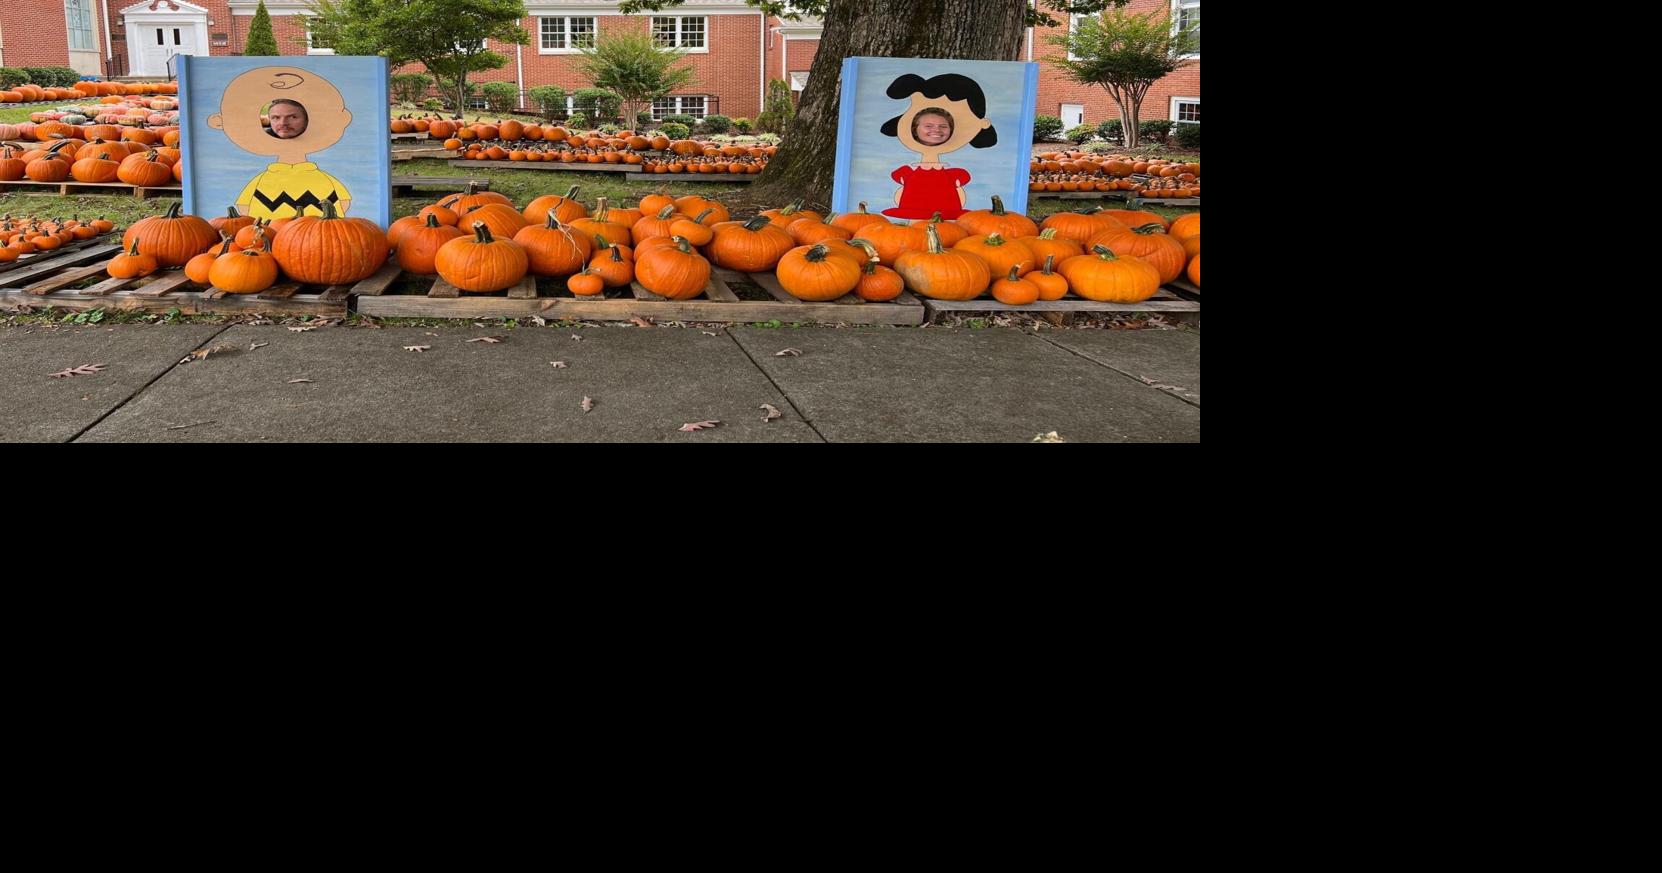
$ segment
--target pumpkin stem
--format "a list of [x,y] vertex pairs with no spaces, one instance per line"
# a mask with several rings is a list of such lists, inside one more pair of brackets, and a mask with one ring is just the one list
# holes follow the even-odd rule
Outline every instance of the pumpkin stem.
[[609,209],[608,209],[606,197],[599,197],[597,200],[597,208],[594,216],[594,220],[600,222],[607,222]]
[[860,247],[866,252],[871,263],[875,263],[880,261],[880,257],[873,244],[865,239],[855,238],[848,241],[849,245]]
[[476,235],[476,243],[481,244],[490,244],[494,242],[487,225],[481,221],[476,221],[471,225]]
[[241,217],[240,214],[234,205],[228,207],[228,212],[227,217],[230,219],[236,219]]
[[545,225],[545,229],[553,230],[557,230],[561,228],[555,209],[548,209]]
[[1160,224],[1151,222],[1131,229],[1136,233],[1145,235],[1155,233],[1164,232],[1164,228]]
[[323,219],[328,220],[332,220],[340,218],[335,209],[334,201],[330,200],[324,200],[321,204],[323,212]]
[[1092,247],[1092,251],[1096,254],[1103,260],[1117,260],[1115,253],[1104,245],[1099,244]]
[[811,263],[818,263],[823,262],[829,253],[829,249],[822,243],[813,246],[805,255],[805,259]]
[[713,214],[713,208],[706,208],[691,220],[695,224],[702,225],[704,221],[709,215]]
[[932,254],[943,254],[944,252],[935,224],[931,222],[925,225],[928,242],[928,251]]
[[677,245],[679,251],[685,254],[692,254],[692,249],[688,240],[682,236],[676,235],[671,238]]
[[135,238],[131,245],[129,254],[135,257],[139,255],[139,242],[137,238]]
[[615,263],[621,263],[622,259],[620,249],[613,245],[610,250],[611,254],[611,260]]
[[441,226],[436,218],[436,214],[429,212],[426,217],[426,222],[425,226],[429,228],[436,228]]
[[804,201],[800,198],[779,210],[778,214],[782,216],[789,215],[801,210]]
[[999,233],[995,232],[988,235],[985,241],[986,245],[995,247],[1004,245],[1006,241]]
[[675,214],[677,208],[674,204],[670,204],[659,210],[656,216],[656,220],[664,221],[668,220],[671,215]]
[[579,187],[578,185],[571,185],[564,199],[569,200],[574,200]]
[[1006,214],[1006,210],[1000,196],[996,194],[992,196],[992,207],[991,214],[995,216],[1002,216]]
[[169,220],[181,218],[180,211],[182,207],[182,201],[177,201],[170,205],[164,217]]
[[867,207],[867,203],[864,201],[860,201],[858,205],[860,214],[868,214]]
[[1047,240],[1054,240],[1056,237],[1057,231],[1055,227],[1051,227],[1043,230],[1038,236],[1040,239]]
[[222,256],[228,253],[229,249],[234,242],[233,237],[221,230],[222,244],[219,254]]
[[743,226],[744,229],[754,232],[758,231],[770,224],[770,220],[764,215],[759,215],[746,222]]
[[838,216],[838,213],[830,212],[821,223],[825,225],[833,225],[834,221]]
[[1021,277],[1019,272],[1021,264],[1026,262],[1020,262],[1011,266],[1008,277],[1008,281],[1016,281]]
[[1055,258],[1055,254],[1049,254],[1046,257],[1042,272],[1046,275],[1052,275]]

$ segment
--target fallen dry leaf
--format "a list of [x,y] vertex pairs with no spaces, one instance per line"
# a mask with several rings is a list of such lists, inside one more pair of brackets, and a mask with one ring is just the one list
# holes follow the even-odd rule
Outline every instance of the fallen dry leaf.
[[1064,443],[1067,441],[1055,431],[1052,431],[1047,433],[1036,435],[1032,442],[1039,443]]
[[580,335],[574,334],[571,335],[571,339],[580,341],[584,338]]
[[288,384],[292,384],[311,383],[314,381],[309,379],[303,378],[296,379],[288,380]]
[[425,335],[428,336],[433,337],[437,337],[440,335],[439,334],[431,332],[426,332]]
[[720,421],[703,421],[701,422],[683,424],[678,430],[682,432],[695,432],[704,429],[713,428],[719,425]]
[[648,317],[644,317],[637,315],[631,315],[630,322],[640,327],[654,327],[655,323]]
[[323,326],[322,324],[304,324],[306,325],[289,326],[287,329],[293,332],[305,332],[315,330]]
[[107,364],[90,364],[66,369],[55,373],[49,374],[49,378],[68,378],[77,375],[88,375],[95,374],[106,368]]
[[468,343],[481,342],[489,344],[498,344],[504,341],[504,337],[499,335],[479,337],[467,340]]
[[410,345],[408,346],[403,346],[404,350],[412,352],[423,352],[432,348],[432,345]]
[[566,361],[551,361],[550,364],[553,368],[560,369],[568,368]]
[[774,356],[788,356],[793,357],[803,355],[800,350],[792,348],[787,348],[777,352],[776,352]]
[[530,315],[529,320],[540,327],[547,327],[547,321],[541,317],[536,315]]
[[701,331],[702,334],[706,336],[715,337],[720,336],[717,333],[708,331]]
[[590,412],[594,407],[594,401],[589,396],[583,396],[581,403],[582,412],[586,413]]
[[775,407],[769,404],[762,404],[759,408],[767,411],[762,420],[766,422],[782,418],[782,413]]
[[257,350],[258,349],[269,345],[269,343],[257,342],[250,344],[249,351]]
[[211,355],[235,351],[236,347],[226,344],[222,344],[207,348],[199,349],[192,352],[179,362],[181,364],[187,364],[191,362],[205,359]]

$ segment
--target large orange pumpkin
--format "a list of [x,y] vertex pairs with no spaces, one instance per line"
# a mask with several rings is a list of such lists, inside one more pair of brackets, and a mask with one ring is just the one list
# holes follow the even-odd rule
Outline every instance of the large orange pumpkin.
[[180,214],[182,203],[174,202],[165,215],[145,218],[133,224],[123,236],[123,248],[131,248],[134,242],[139,242],[146,253],[156,258],[161,267],[182,267],[193,257],[205,251],[220,241],[219,233],[205,220],[196,216]]
[[322,217],[305,216],[295,219],[276,235],[272,250],[283,272],[293,280],[308,284],[339,285],[355,283],[374,274],[387,260],[389,248],[384,231],[372,222],[359,218],[343,218],[336,213],[333,201],[325,200],[322,205],[326,214]]
[[436,258],[436,270],[444,280],[460,290],[476,293],[488,293],[505,289],[515,285],[525,276],[529,266],[528,256],[522,248],[508,239],[495,239],[485,221],[477,221],[472,224],[473,237],[462,236],[448,242],[440,249]]

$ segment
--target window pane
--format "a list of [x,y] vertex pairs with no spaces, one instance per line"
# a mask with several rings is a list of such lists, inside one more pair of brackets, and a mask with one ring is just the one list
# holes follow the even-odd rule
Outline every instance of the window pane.
[[681,97],[681,113],[698,118],[704,117],[705,113],[705,98],[701,96],[695,97]]
[[584,47],[592,48],[595,44],[595,36],[596,30],[595,19],[591,17],[570,19],[571,44],[573,48]]
[[1197,54],[1200,52],[1200,25],[1201,19],[1199,5],[1188,7],[1184,7],[1180,10],[1179,25],[1182,29],[1192,29],[1193,43],[1193,52]]
[[1178,111],[1177,120],[1183,122],[1189,122],[1200,123],[1200,103],[1178,103]]
[[565,18],[541,18],[541,45],[543,49],[561,49],[566,47],[565,30]]
[[661,46],[672,46],[676,45],[677,28],[676,19],[671,17],[652,17],[652,31],[655,42]]
[[681,48],[705,48],[705,17],[690,17],[681,19]]

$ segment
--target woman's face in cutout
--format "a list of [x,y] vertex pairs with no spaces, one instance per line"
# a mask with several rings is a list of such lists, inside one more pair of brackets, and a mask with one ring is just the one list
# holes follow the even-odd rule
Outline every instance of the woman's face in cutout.
[[289,103],[279,103],[271,106],[267,114],[272,135],[282,139],[292,139],[304,133],[308,125],[307,113],[302,107]]
[[935,114],[923,114],[918,117],[916,138],[921,143],[932,146],[943,144],[951,138],[953,125],[951,119]]

